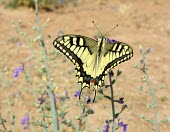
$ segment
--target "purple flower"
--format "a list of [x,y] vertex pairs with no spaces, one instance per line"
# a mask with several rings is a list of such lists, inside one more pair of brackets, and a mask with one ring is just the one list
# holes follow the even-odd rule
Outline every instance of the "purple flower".
[[68,91],[65,92],[65,96],[67,99],[71,99],[70,98],[68,94]]
[[104,127],[103,132],[108,132],[109,130],[109,126],[110,128],[109,124],[108,124],[104,125]]
[[73,95],[76,97],[80,95],[81,90],[79,90]]
[[116,42],[116,40],[112,39],[112,40],[107,38],[106,41],[108,43]]
[[89,93],[88,98],[86,102],[88,103],[91,102],[90,95]]
[[35,65],[31,64],[30,63],[30,67],[33,67]]
[[119,103],[122,104],[124,103],[124,98],[122,97],[120,98],[119,99]]
[[40,104],[40,105],[44,103],[45,101],[45,99],[41,97],[42,98],[38,98],[38,100]]
[[94,38],[97,42],[98,40],[98,39],[96,35],[94,35]]
[[14,69],[14,77],[18,77],[19,71],[19,69]]
[[120,120],[122,119],[118,119],[118,127],[123,127],[123,132],[127,132],[127,125],[129,124],[123,124],[123,120],[121,123]]
[[152,48],[148,48],[149,49],[145,52],[149,53],[152,52]]
[[109,74],[112,78],[114,76],[114,72],[111,70],[110,69]]
[[23,65],[18,68],[20,72],[24,70],[24,64],[21,64]]
[[24,44],[22,42],[18,42],[18,46],[22,46]]
[[70,98],[67,91],[65,91],[65,96],[61,97],[60,98],[61,101],[65,101],[66,99],[69,100]]
[[111,42],[115,42],[117,41],[113,39],[111,40],[109,41]]
[[65,97],[69,97],[68,94],[67,90],[65,93]]
[[64,0],[60,0],[60,1],[63,5],[64,1]]
[[63,31],[61,30],[59,30],[56,34],[57,37],[63,34]]
[[13,75],[14,77],[18,77],[19,73],[20,72],[24,70],[24,64],[21,64],[23,65],[15,69],[14,70],[14,74]]
[[64,97],[60,97],[60,101],[64,101],[66,99]]
[[22,119],[21,124],[23,125],[24,129],[27,129],[28,128],[30,123],[29,122],[29,115],[27,114],[24,115],[26,116]]
[[56,94],[54,94],[54,102],[56,102]]

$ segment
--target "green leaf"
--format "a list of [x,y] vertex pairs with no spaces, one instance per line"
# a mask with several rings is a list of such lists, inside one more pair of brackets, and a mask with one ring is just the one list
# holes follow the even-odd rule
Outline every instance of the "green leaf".
[[147,122],[152,123],[154,122],[154,120],[146,119]]
[[31,28],[34,30],[36,30],[36,27],[34,26]]
[[160,123],[163,123],[170,122],[170,118],[165,119],[161,120],[160,119]]
[[51,38],[51,35],[48,34],[48,38]]
[[79,120],[80,119],[78,115],[75,115],[74,118],[75,120]]
[[40,33],[38,36],[37,34],[37,40],[41,40],[42,35],[41,37]]
[[138,68],[138,64],[136,62],[133,66],[133,68]]
[[139,86],[138,89],[138,91],[143,91],[143,87],[141,86]]
[[145,117],[142,113],[140,116],[141,119],[145,119]]
[[50,61],[51,61],[55,59],[56,59],[56,57],[52,57],[52,58],[47,59]]
[[104,98],[106,98],[110,100],[111,100],[111,97],[110,97],[106,95],[104,95]]
[[52,116],[47,114],[43,114],[43,117],[48,118],[52,118]]
[[122,71],[118,70],[117,72],[117,76],[121,75]]
[[112,86],[116,81],[116,79],[113,79],[111,83]]
[[96,132],[101,132],[101,129],[99,128],[97,128]]
[[146,108],[152,108],[152,105],[148,103],[146,104]]
[[101,89],[98,89],[98,92],[102,94],[103,94],[103,89],[99,88]]
[[166,85],[165,84],[161,84],[160,89],[165,89],[166,87]]
[[114,116],[114,118],[118,118],[118,117],[120,113],[116,113]]
[[88,113],[86,114],[94,114],[94,110],[93,110],[89,108],[86,112]]
[[110,87],[110,85],[105,85],[105,89],[106,88]]

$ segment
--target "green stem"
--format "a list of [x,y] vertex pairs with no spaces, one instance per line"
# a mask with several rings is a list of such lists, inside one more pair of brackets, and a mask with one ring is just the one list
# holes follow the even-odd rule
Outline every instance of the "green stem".
[[7,82],[4,77],[2,73],[0,73],[1,79],[2,77],[3,88],[4,88],[7,101],[8,107],[10,114],[10,118],[13,130],[13,132],[16,132],[15,123],[15,119],[12,111],[11,104],[10,102],[8,93],[7,88]]
[[82,110],[82,114],[79,120],[79,124],[76,130],[76,132],[79,132],[80,128],[82,124],[82,121],[84,117],[87,104],[87,102],[83,101],[85,102],[84,105],[83,109]]
[[41,26],[40,23],[38,15],[38,0],[34,0],[35,2],[36,15],[36,19],[38,24],[38,33],[39,33],[41,37],[40,39],[41,43],[42,43],[44,56],[45,64],[47,72],[47,89],[49,94],[50,100],[51,111],[53,119],[52,118],[53,122],[53,131],[58,132],[59,130],[58,118],[57,113],[56,105],[54,99],[55,98],[53,92],[53,87],[51,82],[51,78],[48,62],[47,53],[44,41],[42,34]]
[[[36,103],[38,103],[38,109],[42,110],[41,111],[40,113],[42,117],[43,121],[45,121],[44,114],[44,112],[42,108],[41,107],[40,102],[39,104],[38,99],[34,89],[34,87],[31,80],[29,71],[27,69],[26,73],[26,77],[27,75],[29,79],[28,78],[28,82],[31,86],[33,95],[35,99]],[[45,131],[45,132],[49,132],[49,131],[48,127],[44,127]],[[35,131],[33,128],[32,131]]]
[[159,131],[158,124],[157,109],[156,110],[157,106],[155,95],[155,90],[153,89],[150,81],[148,72],[146,64],[146,60],[145,53],[142,52],[144,51],[141,51],[144,64],[144,70],[143,70],[146,76],[146,81],[149,87],[151,96],[152,96],[153,106],[154,114],[154,118],[155,132],[158,132]]
[[114,94],[112,82],[111,75],[109,74],[110,87],[111,93],[111,99],[112,113],[113,122],[112,131],[115,132],[116,132],[116,121],[114,117],[115,116],[115,112],[114,101]]
[[88,120],[88,116],[86,116],[86,122],[85,131],[88,132],[89,130]]
[[[18,27],[16,25],[16,29],[18,33],[23,33],[23,36],[25,40],[29,47],[29,48],[31,51],[33,55],[33,57],[35,57],[37,61],[37,56],[35,51],[32,45],[30,44],[28,36],[26,32],[22,32],[21,28],[21,24],[19,24]],[[27,60],[26,59],[26,61],[27,61]]]

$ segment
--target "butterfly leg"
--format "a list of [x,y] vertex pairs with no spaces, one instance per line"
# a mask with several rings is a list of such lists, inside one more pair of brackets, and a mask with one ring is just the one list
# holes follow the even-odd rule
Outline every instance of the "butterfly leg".
[[96,96],[96,89],[94,89],[94,97],[92,102],[95,102]]
[[83,86],[81,89],[79,96],[79,101],[81,97],[81,95],[82,93],[84,88],[89,86]]
[[82,87],[79,95],[79,99],[80,101],[82,90],[83,92],[83,89]]
[[98,86],[94,86],[94,90],[93,88],[94,94],[93,101],[91,102],[95,102],[97,92],[98,88]]

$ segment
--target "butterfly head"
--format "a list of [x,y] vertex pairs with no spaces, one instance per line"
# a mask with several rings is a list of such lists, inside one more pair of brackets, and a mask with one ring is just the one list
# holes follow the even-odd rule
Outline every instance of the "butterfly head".
[[92,21],[97,30],[98,30],[99,34],[100,37],[98,37],[95,35],[94,37],[97,42],[104,41],[107,43],[112,43],[117,41],[113,39],[109,39],[105,37],[105,36],[117,27],[118,27],[118,24],[113,28],[107,32],[103,35],[98,28],[94,22],[95,21]]

